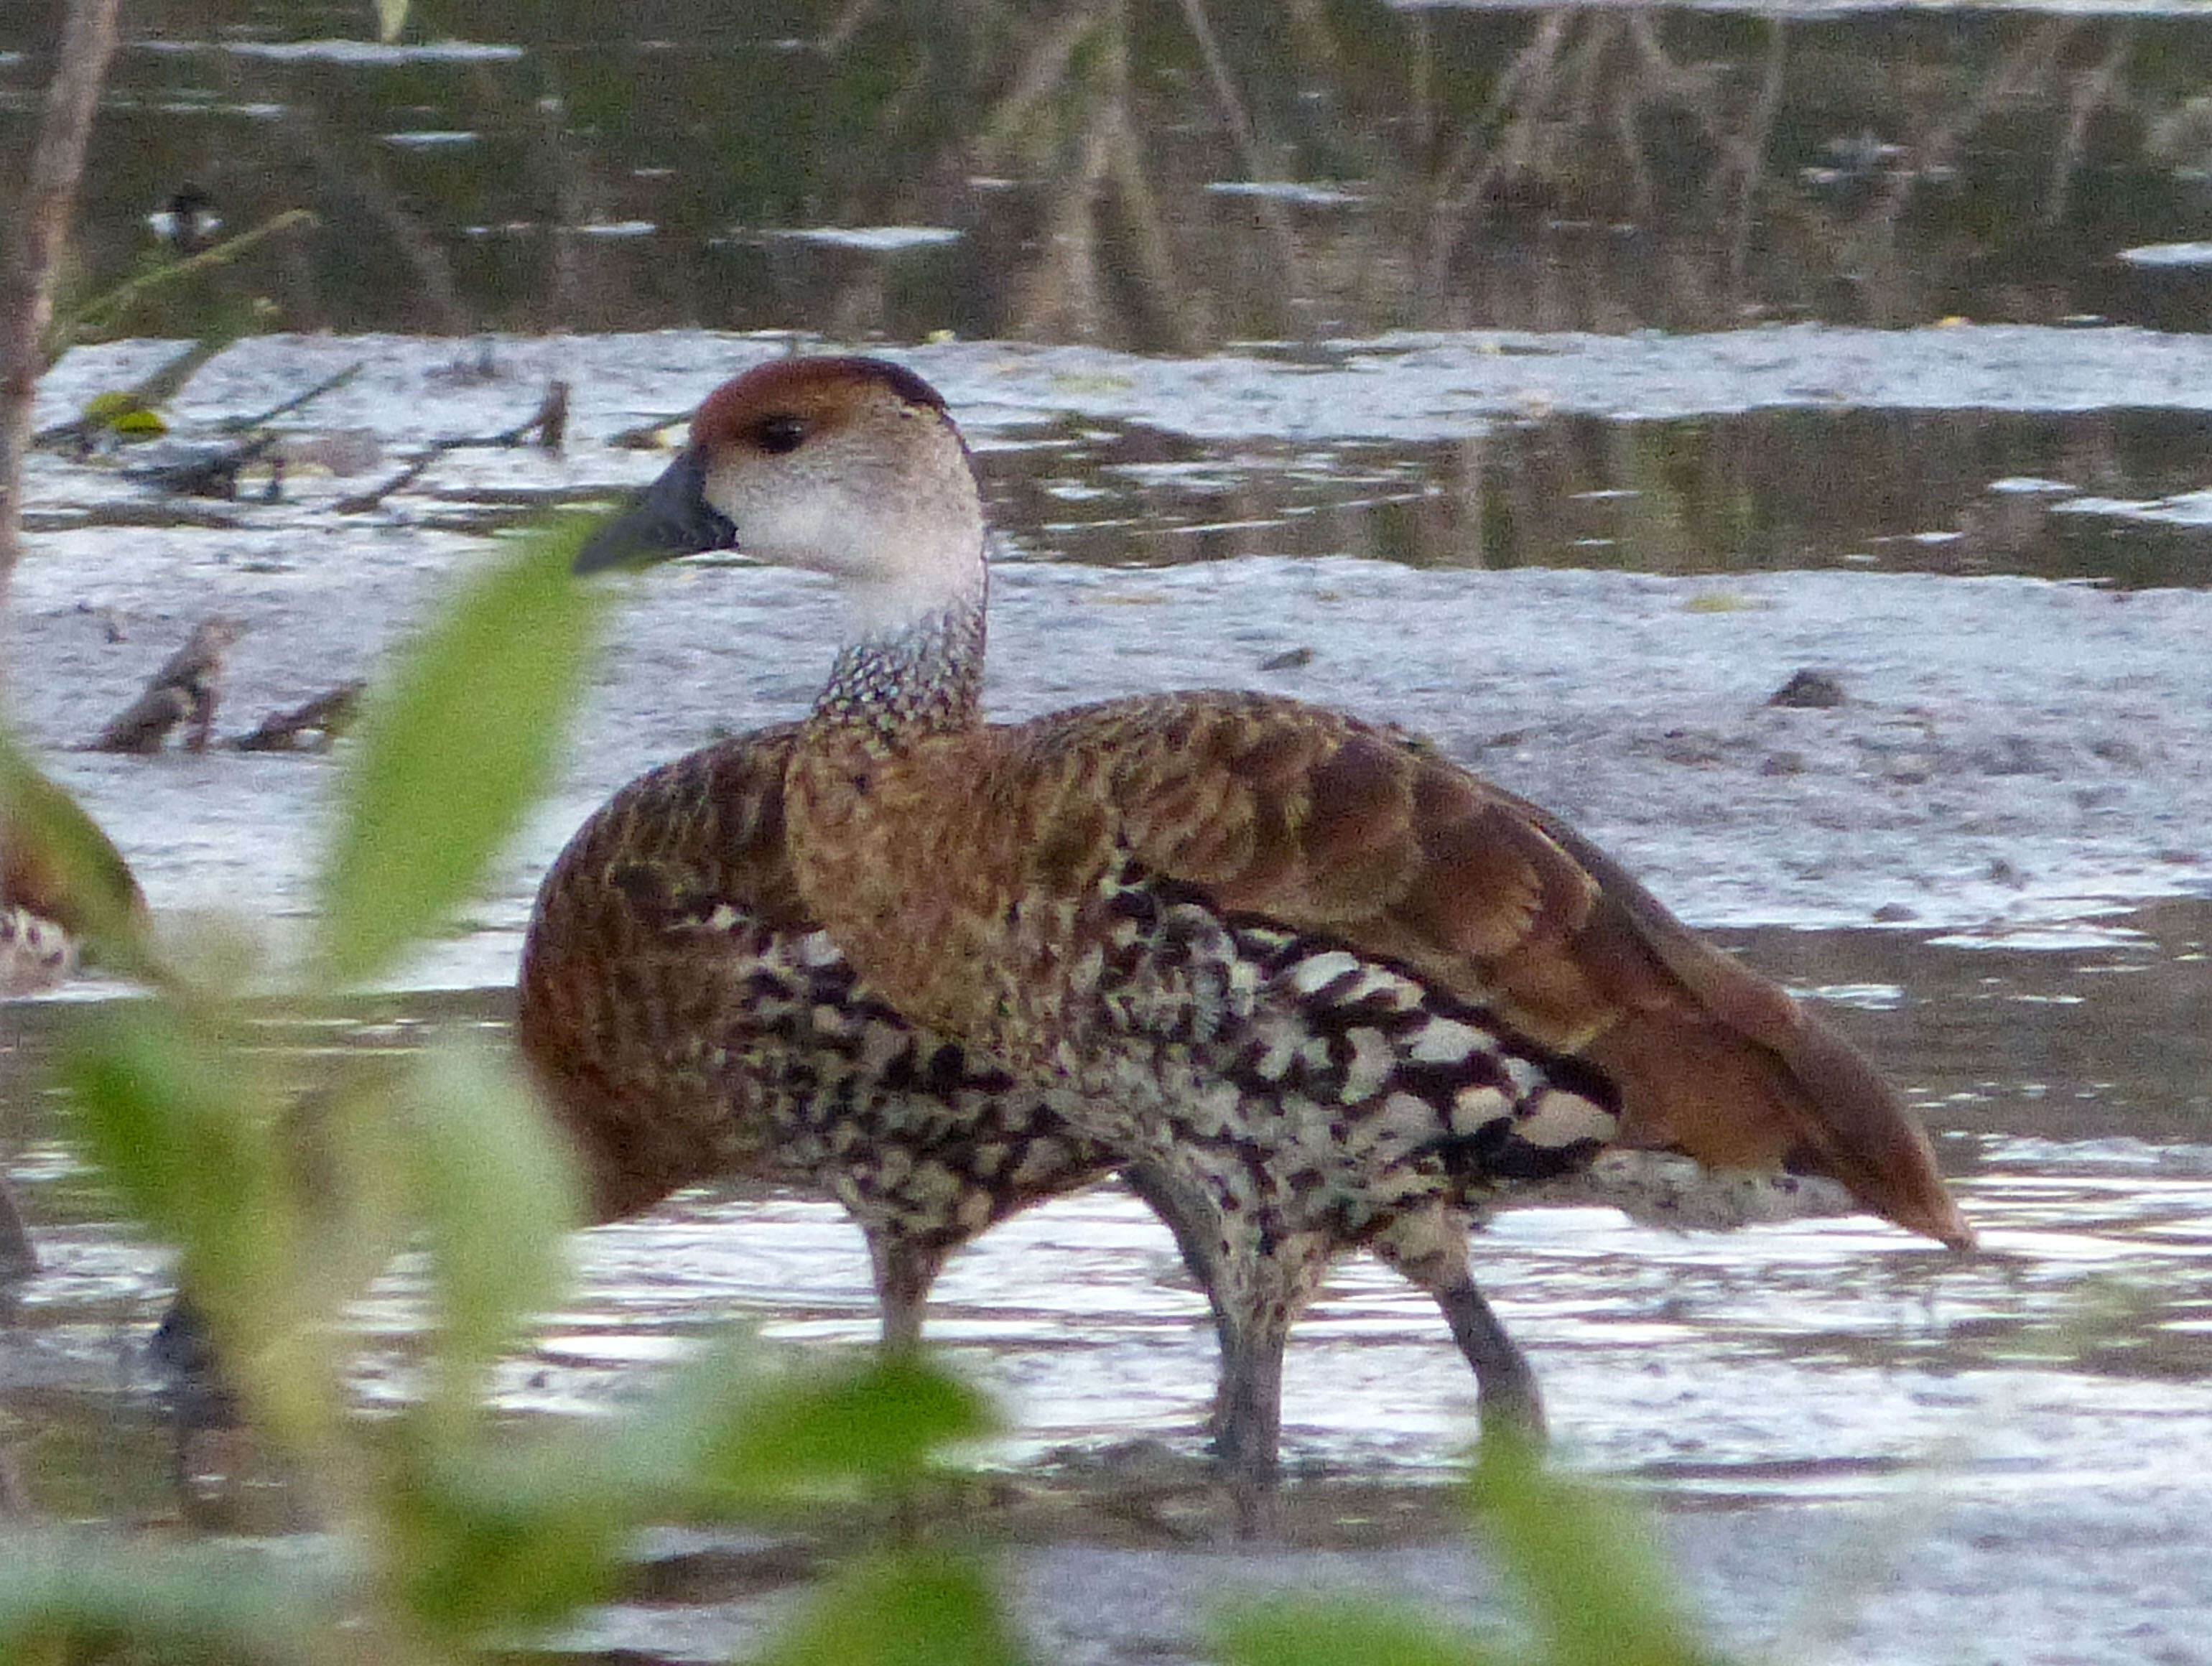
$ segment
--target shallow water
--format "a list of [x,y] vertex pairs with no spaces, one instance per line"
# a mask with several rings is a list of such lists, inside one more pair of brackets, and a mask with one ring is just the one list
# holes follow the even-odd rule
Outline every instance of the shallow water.
[[[1724,1636],[1765,1637],[1819,1581],[1814,1540],[1861,1521],[1905,1563],[1967,1582],[2028,1577],[2065,1584],[2082,1577],[2048,1541],[2094,1517],[2106,1581],[2201,1533],[2212,1473],[2212,903],[2179,901],[2118,919],[2075,946],[1973,947],[1897,933],[1732,932],[1729,945],[1832,1008],[1924,1112],[1984,1249],[1960,1259],[1863,1219],[1814,1220],[1698,1236],[1634,1226],[1605,1208],[1527,1209],[1501,1215],[1478,1243],[1478,1267],[1543,1377],[1559,1449],[1574,1464],[1626,1477],[1658,1501]],[[1037,1208],[990,1234],[956,1262],[940,1286],[929,1330],[946,1362],[989,1390],[1010,1431],[980,1456],[1010,1487],[979,1519],[1037,1547],[1011,1565],[1045,1633],[1073,1636],[1100,1623],[1073,1593],[1144,1588],[1187,1616],[1216,1587],[1340,1574],[1484,1611],[1488,1585],[1451,1544],[1444,1481],[1474,1429],[1472,1383],[1428,1304],[1368,1258],[1347,1259],[1295,1336],[1285,1408],[1291,1536],[1322,1559],[1230,1557],[1195,1588],[1152,1551],[1193,1530],[1192,1469],[1126,1444],[1146,1437],[1187,1460],[1196,1453],[1214,1365],[1209,1325],[1162,1229],[1115,1186]],[[68,1513],[166,1515],[161,1444],[132,1355],[166,1295],[162,1254],[113,1219],[70,1158],[38,1074],[72,1007],[49,1002],[7,1009],[13,1048],[0,1058],[0,1150],[41,1238],[47,1268],[22,1291],[0,1349],[14,1455],[40,1504]],[[858,1237],[832,1205],[790,1195],[699,1193],[577,1239],[575,1292],[502,1377],[500,1401],[519,1414],[569,1415],[632,1395],[689,1342],[734,1316],[779,1347],[862,1348],[874,1334],[866,1263]],[[690,1545],[661,1575],[689,1600],[603,1611],[576,1640],[705,1657],[760,1623],[764,1543],[740,1535]],[[419,1305],[404,1266],[357,1312],[356,1393],[365,1404],[407,1393]],[[362,1016],[358,1043],[407,1046],[435,1026],[496,1019],[501,992],[388,999]],[[2166,1578],[2158,1633],[2190,1660],[2191,1628],[2212,1621],[2212,1578]],[[1152,1609],[1141,1604],[1095,1641],[1103,1659],[1135,1658]],[[1050,1545],[1121,1544],[1072,1568]],[[1885,1599],[1865,1624],[1890,1628],[1900,1610]],[[1882,1659],[1964,1658],[1909,1646]],[[319,1025],[296,1044],[320,1051],[334,1033]]]

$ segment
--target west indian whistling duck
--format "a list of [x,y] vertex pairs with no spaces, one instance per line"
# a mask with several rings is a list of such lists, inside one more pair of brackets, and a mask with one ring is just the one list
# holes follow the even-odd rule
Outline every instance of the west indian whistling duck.
[[889,1008],[1054,1099],[1073,1128],[1146,1173],[1206,1269],[1224,1348],[1218,1447],[1248,1528],[1264,1525],[1277,1462],[1281,1355],[1287,1329],[1339,1250],[1369,1243],[1455,1314],[1472,1314],[1466,1212],[1499,1189],[1578,1168],[1607,1146],[1678,1151],[1713,1167],[1826,1174],[1872,1213],[1959,1249],[1973,1237],[1939,1176],[1924,1132],[1863,1058],[1814,1012],[1688,929],[1613,860],[1557,818],[1393,727],[1279,697],[1213,690],[1127,698],[1002,726],[982,721],[986,521],[969,453],[939,394],[909,370],[875,359],[816,357],[766,364],[719,388],[698,410],[686,448],[637,503],[586,544],[580,571],[722,547],[832,576],[851,608],[825,689],[787,744],[780,804],[791,905]]

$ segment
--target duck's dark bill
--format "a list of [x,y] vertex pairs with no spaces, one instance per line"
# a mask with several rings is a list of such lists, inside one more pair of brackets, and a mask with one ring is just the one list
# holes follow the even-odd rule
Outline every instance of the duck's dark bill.
[[574,572],[586,574],[618,567],[636,567],[689,554],[734,546],[734,530],[730,522],[710,506],[704,498],[704,466],[699,453],[688,448],[627,508],[598,528],[582,546],[574,562]]

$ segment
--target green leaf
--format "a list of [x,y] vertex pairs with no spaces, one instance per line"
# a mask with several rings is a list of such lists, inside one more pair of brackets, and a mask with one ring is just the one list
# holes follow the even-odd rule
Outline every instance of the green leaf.
[[1712,1666],[1721,1657],[1695,1640],[1674,1597],[1674,1588],[1652,1519],[1595,1488],[1547,1472],[1539,1455],[1512,1441],[1486,1435],[1472,1478],[1474,1507],[1506,1575],[1522,1597],[1542,1645],[1537,1657],[1547,1666]]
[[663,1489],[673,1499],[718,1510],[857,1484],[881,1487],[915,1476],[934,1451],[950,1441],[975,1438],[991,1430],[987,1408],[974,1390],[917,1361],[893,1359],[765,1378],[755,1352],[729,1341],[686,1363],[666,1388],[617,1435],[619,1468]]
[[319,964],[325,976],[357,982],[386,967],[407,944],[433,929],[475,889],[485,867],[517,827],[528,804],[550,780],[605,599],[604,588],[574,582],[568,570],[588,521],[578,518],[537,533],[464,586],[372,700],[342,792],[338,827],[323,876]]
[[262,1281],[288,1259],[291,1237],[289,1203],[264,1088],[245,1067],[240,1055],[167,1008],[134,1004],[87,1023],[88,1038],[63,1059],[58,1073],[74,1101],[90,1152],[123,1190],[133,1213],[184,1250],[195,1284],[219,1289]]
[[801,1374],[757,1393],[734,1409],[701,1455],[700,1476],[741,1495],[771,1493],[830,1483],[860,1482],[880,1487],[915,1475],[935,1450],[951,1441],[980,1437],[992,1426],[983,1402],[971,1389],[914,1359],[876,1359],[854,1371]]
[[993,1591],[969,1560],[953,1556],[911,1552],[871,1559],[848,1569],[816,1592],[787,1635],[762,1658],[762,1666],[1016,1666],[1025,1658]]
[[179,1281],[214,1333],[227,1368],[279,1438],[300,1453],[318,1444],[336,1417],[334,1310],[316,1309],[308,1293],[314,1286],[289,1128],[245,1050],[169,1008],[148,1004],[101,1015],[88,1023],[88,1038],[63,1058],[58,1073],[72,1097],[88,1147],[143,1219],[183,1250]]
[[335,1318],[368,1290],[417,1231],[419,1210],[413,1170],[413,1132],[396,1113],[396,1070],[389,1061],[302,1093],[280,1118],[281,1134],[294,1152],[291,1168],[302,1193],[299,1206],[313,1227],[301,1235],[293,1272],[303,1311]]
[[442,1323],[436,1362],[447,1413],[472,1409],[479,1391],[481,1370],[512,1342],[527,1317],[550,1305],[566,1280],[565,1237],[581,1220],[580,1192],[572,1164],[534,1097],[507,1063],[479,1049],[453,1045],[431,1049],[421,1061],[409,1093],[410,1152],[415,1193],[428,1228]]
[[308,1602],[318,1592],[292,1568],[280,1570],[264,1558],[234,1550],[208,1548],[146,1550],[79,1532],[0,1532],[0,1659],[88,1659],[125,1654],[114,1646],[127,1639],[158,1659],[222,1657],[304,1662],[329,1652]]
[[95,954],[120,970],[143,970],[148,963],[143,900],[127,864],[107,836],[64,789],[44,775],[14,737],[0,729],[0,865],[9,896],[78,934]]
[[1215,1626],[1216,1644],[1225,1666],[1485,1666],[1503,1657],[1498,1651],[1482,1647],[1459,1628],[1442,1626],[1401,1606],[1349,1597],[1337,1600],[1287,1599],[1258,1604],[1228,1616]]
[[520,1445],[482,1440],[466,1448],[416,1449],[390,1478],[383,1503],[393,1573],[410,1614],[423,1629],[459,1646],[480,1643],[489,1632],[549,1625],[608,1595],[616,1581],[624,1539],[645,1520],[645,1494],[603,1461],[603,1432],[591,1429]]

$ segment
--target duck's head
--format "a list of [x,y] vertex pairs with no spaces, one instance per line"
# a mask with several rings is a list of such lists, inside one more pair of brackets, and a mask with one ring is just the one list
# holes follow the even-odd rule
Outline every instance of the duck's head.
[[983,581],[984,517],[969,455],[939,393],[910,370],[863,356],[787,359],[757,367],[715,390],[696,410],[685,449],[631,508],[595,532],[575,559],[578,573],[732,548],[767,562],[823,572],[836,579],[870,630],[891,629],[980,599]]

